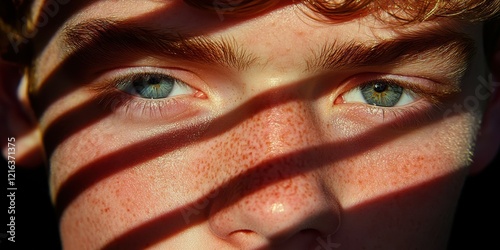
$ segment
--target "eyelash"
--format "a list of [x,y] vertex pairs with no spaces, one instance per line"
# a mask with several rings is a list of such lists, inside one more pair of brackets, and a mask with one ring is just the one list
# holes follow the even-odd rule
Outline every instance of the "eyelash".
[[[340,95],[336,96],[334,101],[334,105],[350,105],[353,109],[357,109],[357,115],[361,112],[371,114],[370,120],[378,119],[382,118],[382,122],[391,121],[394,127],[405,127],[411,124],[416,125],[421,124],[431,119],[438,112],[431,112],[442,110],[443,100],[460,91],[458,88],[449,89],[451,87],[438,84],[430,80],[424,79],[415,80],[413,77],[393,76],[378,76],[370,73],[359,77],[354,77],[348,80]],[[406,105],[389,107],[378,106],[366,103],[351,103],[339,102],[338,99],[343,97],[344,95],[369,83],[378,80],[386,80],[402,87],[405,91],[409,91],[415,96],[416,100]]]
[[[176,76],[167,70],[147,67],[149,68],[134,68],[106,74],[111,76],[106,76],[95,85],[91,87],[91,90],[97,93],[99,103],[107,110],[114,112],[121,112],[128,117],[135,117],[143,119],[147,117],[154,119],[176,116],[186,110],[190,106],[186,99],[203,97],[204,95],[198,90]],[[124,82],[129,82],[138,77],[151,76],[159,76],[159,75],[174,79],[176,83],[192,90],[191,94],[186,94],[164,97],[166,98],[150,99],[142,98],[130,93],[127,93],[124,89]]]
[[[157,118],[171,117],[181,113],[189,108],[192,103],[193,98],[199,98],[204,99],[205,95],[190,84],[197,81],[192,77],[186,77],[186,74],[172,74],[172,70],[168,70],[156,68],[142,67],[122,70],[117,73],[106,74],[111,76],[99,81],[91,88],[98,93],[99,101],[105,109],[115,112],[122,112],[127,116]],[[393,76],[382,76],[369,73],[360,76],[353,77],[347,80],[340,95],[335,98],[334,105],[341,104],[349,104],[356,108],[363,108],[365,114],[370,114],[370,120],[380,116],[385,123],[386,118],[394,121],[395,126],[403,126],[407,124],[424,122],[427,118],[417,119],[428,110],[441,110],[441,99],[459,91],[457,89],[449,90],[449,86],[445,87],[427,79],[420,79],[426,83],[419,83],[411,77]],[[384,107],[367,104],[353,103],[337,103],[337,99],[342,97],[348,92],[361,87],[376,80],[386,80],[398,85],[407,90],[415,94],[418,99],[407,105],[392,107]],[[119,89],[119,85],[125,82],[140,76],[151,76],[153,75],[160,75],[174,79],[184,86],[191,88],[193,93],[189,95],[182,95],[157,99],[144,99],[125,92]],[[428,117],[432,115],[427,112]],[[189,79],[185,81],[181,79]]]

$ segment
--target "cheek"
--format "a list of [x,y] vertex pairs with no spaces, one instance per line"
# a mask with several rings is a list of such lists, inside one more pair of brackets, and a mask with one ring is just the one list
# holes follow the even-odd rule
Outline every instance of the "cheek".
[[[476,131],[472,129],[476,119],[468,114],[441,119],[435,123],[407,132],[392,140],[388,140],[387,132],[382,132],[377,136],[372,136],[367,140],[374,140],[378,146],[343,159],[323,170],[328,189],[334,193],[343,209],[343,217],[341,229],[336,236],[345,248],[358,248],[361,242],[367,246],[391,245],[398,249],[407,248],[409,242],[413,242],[424,249],[436,249],[436,245],[425,245],[440,242],[446,242],[447,237],[453,216],[453,212],[462,186],[467,174],[470,161],[470,149]],[[363,148],[357,144],[356,149]]]
[[371,149],[339,162],[337,167],[327,170],[333,178],[331,182],[332,188],[337,190],[344,207],[350,207],[363,202],[413,187],[417,187],[426,183],[448,176],[455,176],[457,172],[461,175],[458,182],[453,184],[460,188],[462,179],[467,172],[467,168],[470,163],[471,149],[475,132],[471,127],[475,119],[467,115],[462,115],[449,118],[404,134],[393,140],[385,140],[384,134],[368,139],[377,141],[379,145]]
[[60,223],[61,233],[64,246],[70,248],[77,246],[90,246],[97,248],[118,232],[128,227],[140,217],[136,212],[150,213],[147,206],[143,206],[144,202],[150,199],[148,192],[139,192],[139,190],[150,188],[145,184],[147,179],[135,174],[133,169],[118,169],[117,161],[110,158],[118,149],[126,147],[128,139],[123,139],[130,133],[113,129],[114,125],[105,119],[100,122],[83,129],[73,134],[56,147],[50,159],[51,173],[50,178],[52,195],[56,209],[61,214]]
[[[104,121],[80,130],[68,135],[68,138],[64,138],[63,142],[54,148],[52,155],[49,155],[51,171],[50,180],[52,196],[55,196],[63,183],[76,173],[81,173],[95,165],[101,159],[105,159],[121,147],[124,147],[130,139],[123,140],[127,133],[114,129],[114,124]],[[112,162],[109,162],[108,166],[103,166],[106,168],[113,168]]]
[[[81,246],[82,242],[98,249],[111,239],[121,236],[124,232],[128,232],[155,218],[159,218],[170,211],[177,211],[184,205],[203,195],[202,191],[195,180],[191,185],[186,185],[188,180],[199,179],[193,168],[195,164],[190,158],[190,146],[170,153],[157,152],[154,148],[161,147],[162,143],[158,141],[149,146],[143,147],[137,146],[149,136],[154,137],[155,133],[137,130],[143,139],[137,140],[138,135],[132,135],[133,128],[127,126],[123,129],[117,129],[110,119],[78,132],[59,146],[54,153],[52,159],[52,175],[53,195],[57,211],[62,211],[61,224],[61,231],[65,247]],[[184,225],[182,214],[178,213],[169,223],[179,220]]]
[[147,186],[144,186],[144,179],[140,176],[134,176],[133,171],[118,174],[104,180],[81,193],[64,211],[61,217],[60,229],[64,247],[70,249],[83,246],[95,249],[101,247],[112,238],[117,237],[123,232],[138,225],[147,218],[152,218],[154,210],[148,205],[151,197],[147,191],[151,189]]

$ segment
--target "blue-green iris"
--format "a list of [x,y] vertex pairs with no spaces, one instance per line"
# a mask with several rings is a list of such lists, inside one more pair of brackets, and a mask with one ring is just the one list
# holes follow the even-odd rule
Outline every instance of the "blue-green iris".
[[172,91],[174,86],[177,82],[177,80],[169,76],[161,74],[141,74],[133,77],[132,79],[123,81],[120,85],[119,88],[125,91],[143,98],[148,99],[160,99],[168,97]]
[[376,80],[363,85],[360,89],[363,97],[367,103],[372,105],[386,107],[391,107],[396,105],[400,100],[403,93],[403,89],[400,85],[393,84],[385,80]]

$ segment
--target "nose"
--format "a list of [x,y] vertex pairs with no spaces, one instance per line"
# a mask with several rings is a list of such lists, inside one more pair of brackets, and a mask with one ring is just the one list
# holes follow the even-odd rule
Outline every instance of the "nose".
[[228,160],[221,159],[220,164],[226,164],[225,169],[240,169],[232,175],[238,180],[225,187],[213,201],[208,220],[211,232],[239,249],[315,249],[319,240],[335,233],[340,224],[339,206],[331,192],[322,185],[322,177],[316,158],[322,156],[309,149],[321,145],[322,137],[311,108],[298,100],[279,104],[269,103],[265,109],[252,116],[231,131],[232,147],[227,149],[234,159]]

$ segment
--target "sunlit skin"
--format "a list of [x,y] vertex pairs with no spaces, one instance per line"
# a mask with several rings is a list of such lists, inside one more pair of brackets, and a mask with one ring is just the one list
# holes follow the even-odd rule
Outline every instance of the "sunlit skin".
[[[400,26],[383,23],[371,16],[331,24],[312,19],[300,5],[285,4],[251,17],[222,17],[214,13],[206,13],[177,1],[144,1],[139,4],[131,1],[96,1],[83,7],[62,23],[48,24],[57,32],[38,34],[50,38],[47,44],[38,43],[39,57],[35,63],[32,106],[48,106],[38,113],[41,134],[59,132],[64,135],[55,144],[45,143],[50,172],[51,197],[59,214],[63,249],[90,249],[130,247],[160,249],[323,249],[325,242],[339,249],[445,249],[456,203],[464,180],[470,171],[471,153],[482,116],[482,109],[446,112],[475,92],[478,76],[489,76],[482,50],[482,25],[442,19]],[[126,56],[110,63],[92,62],[92,67],[72,68],[70,72],[60,69],[70,57],[63,48],[64,27],[103,17],[129,21],[160,30],[174,27],[183,33],[195,34],[214,39],[229,38],[251,58],[249,65],[243,68],[171,58],[155,54]],[[477,52],[471,57],[467,73],[459,72],[466,63],[452,55],[424,56],[395,63],[331,69],[315,68],[311,62],[325,44],[353,42],[372,45],[411,32],[430,30],[440,28],[463,33],[475,41]],[[142,71],[167,74],[188,84],[176,96],[155,100],[145,99],[122,92],[111,82],[118,77]],[[416,93],[408,103],[395,107],[377,107],[352,99],[345,94],[370,80],[388,78],[401,81],[402,87]],[[69,87],[70,92],[51,98],[36,95],[39,90]],[[76,121],[63,119],[67,117],[86,117]]]

